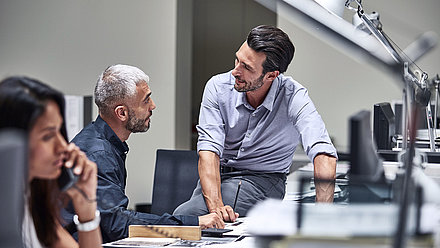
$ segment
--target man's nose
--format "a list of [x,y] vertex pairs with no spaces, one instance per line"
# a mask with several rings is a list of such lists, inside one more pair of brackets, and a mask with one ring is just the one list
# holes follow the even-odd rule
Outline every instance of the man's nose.
[[153,99],[151,99],[152,103],[150,111],[151,110],[157,109],[156,108],[156,107],[155,103]]
[[231,73],[234,77],[236,77],[240,75],[239,66],[239,64],[235,65],[235,66]]

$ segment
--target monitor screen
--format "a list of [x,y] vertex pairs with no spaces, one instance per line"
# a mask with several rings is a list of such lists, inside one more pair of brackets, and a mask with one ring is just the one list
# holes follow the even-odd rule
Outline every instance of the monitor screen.
[[391,103],[385,102],[383,103],[379,103],[374,105],[373,129],[374,137],[375,142],[378,150],[391,150],[394,146],[393,139],[392,139],[395,134],[395,118],[394,113],[391,107]]
[[[395,134],[399,134],[401,135],[403,134],[402,130],[402,117],[403,119],[402,111],[403,107],[402,103],[396,103],[394,104],[395,124]],[[417,125],[418,129],[426,129],[427,127],[427,123],[426,112],[424,111],[420,111],[419,114],[419,119]],[[434,111],[435,105],[431,104],[432,115],[434,115]],[[438,117],[437,119],[437,123],[438,123],[436,128],[439,128],[440,120]]]

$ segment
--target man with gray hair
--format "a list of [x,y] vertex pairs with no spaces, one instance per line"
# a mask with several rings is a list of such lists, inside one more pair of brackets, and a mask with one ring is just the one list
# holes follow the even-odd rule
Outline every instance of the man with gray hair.
[[[167,214],[160,216],[128,210],[128,198],[125,193],[126,181],[126,174],[125,159],[129,149],[126,141],[132,133],[145,132],[149,129],[152,112],[156,106],[151,96],[152,92],[149,87],[149,77],[141,70],[135,67],[127,65],[114,65],[107,68],[99,77],[94,92],[95,102],[99,110],[99,115],[96,120],[83,129],[72,141],[86,154],[88,158],[98,165],[98,183],[97,194],[98,206],[101,213],[101,229],[103,241],[108,242],[128,237],[128,225],[139,224],[184,225],[199,225],[203,228],[214,227],[225,227],[222,219],[216,214],[211,214],[198,217],[196,216],[178,215],[174,216]],[[72,223],[73,209],[69,205],[63,213],[63,217],[67,223]],[[75,236],[76,230],[71,225],[67,225],[67,229]]]

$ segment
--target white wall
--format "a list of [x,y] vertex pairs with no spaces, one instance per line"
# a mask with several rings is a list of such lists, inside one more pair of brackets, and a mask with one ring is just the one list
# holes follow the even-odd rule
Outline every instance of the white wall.
[[[386,73],[375,65],[358,61],[334,48],[334,44],[330,44],[312,35],[291,21],[286,15],[285,9],[278,9],[278,26],[289,34],[297,49],[294,59],[289,69],[285,74],[292,76],[306,87],[316,106],[326,124],[329,134],[333,137],[338,150],[348,151],[348,120],[349,116],[363,109],[371,110],[374,103],[401,100],[402,95],[399,81]],[[385,33],[403,49],[407,46],[421,34],[431,29],[440,35],[440,1],[436,0],[423,1],[409,0],[366,0],[362,3],[367,13],[374,11],[379,12]],[[440,49],[438,46],[416,62],[422,69],[428,72],[430,78],[440,72]],[[349,10],[345,10],[347,16]]]
[[155,152],[157,148],[175,148],[175,122],[176,26],[176,0],[132,0],[128,1],[108,0],[29,0],[0,0],[0,77],[19,74],[34,77],[68,94],[75,95],[91,95],[98,75],[108,66],[117,63],[124,63],[137,66],[147,73],[151,80],[152,96],[158,107],[153,113],[152,124],[149,132],[145,134],[133,134],[128,141],[130,148],[127,160],[128,182],[127,191],[131,206],[139,202],[151,202],[151,190],[155,160]]

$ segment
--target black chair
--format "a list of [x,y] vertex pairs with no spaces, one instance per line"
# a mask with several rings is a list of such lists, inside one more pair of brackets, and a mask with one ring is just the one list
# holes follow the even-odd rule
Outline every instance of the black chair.
[[175,208],[185,201],[189,200],[196,185],[199,178],[198,171],[198,156],[196,151],[174,150],[167,150],[157,149],[156,162],[154,178],[152,204],[151,209],[151,213],[159,215],[166,213],[172,214]]
[[0,161],[1,165],[0,182],[1,201],[0,210],[0,247],[22,247],[22,241],[21,230],[24,207],[24,191],[27,180],[27,151],[28,149],[26,136],[23,132],[16,130],[5,129],[0,131]]

